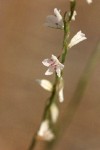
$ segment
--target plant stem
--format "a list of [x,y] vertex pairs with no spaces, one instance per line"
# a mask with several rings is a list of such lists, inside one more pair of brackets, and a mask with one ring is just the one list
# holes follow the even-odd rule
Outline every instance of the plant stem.
[[69,30],[69,23],[67,24],[65,20],[66,15],[65,14],[64,21],[64,34],[63,47],[62,57],[61,62],[62,63],[64,64],[66,57],[68,49],[68,44]]
[[[49,99],[48,98],[48,102],[45,108],[44,113],[42,119],[42,121],[41,122],[46,119],[49,119],[50,121],[49,114],[50,108],[53,102],[55,101],[57,93],[56,92],[56,87],[58,83],[59,78],[58,78],[57,74],[55,77],[55,81],[51,95]],[[36,140],[38,129],[37,131],[33,137],[31,144],[28,149],[29,150],[33,150],[34,149],[37,142],[37,138]]]
[[[64,31],[63,46],[63,51],[61,57],[61,63],[65,64],[64,63],[67,55],[68,49],[68,42],[70,30],[69,28],[70,26],[71,17],[72,18],[75,7],[75,1],[71,2],[70,3],[70,9],[71,13],[67,21],[66,18],[67,12],[65,12],[64,17],[64,21],[63,19],[64,25]],[[42,121],[46,119],[49,119],[49,121],[51,120],[50,117],[50,113],[49,115],[50,111],[50,108],[52,104],[52,103],[56,101],[57,93],[57,86],[59,82],[59,79],[57,75],[55,75],[55,80],[52,92],[50,98],[49,97],[48,102],[45,108],[44,113],[42,119]],[[32,150],[34,149],[37,142],[37,138],[36,140],[38,129],[35,135],[34,135],[30,146],[28,150]]]
[[61,58],[62,56],[61,60],[61,64],[62,62],[64,65],[65,62],[68,50],[68,46],[70,31],[70,23],[72,19],[73,14],[75,10],[76,5],[76,1],[74,0],[75,1],[71,1],[70,4],[70,14],[68,18],[67,14],[68,16],[67,12],[65,12],[63,21],[64,23],[64,32],[63,45],[63,50]]

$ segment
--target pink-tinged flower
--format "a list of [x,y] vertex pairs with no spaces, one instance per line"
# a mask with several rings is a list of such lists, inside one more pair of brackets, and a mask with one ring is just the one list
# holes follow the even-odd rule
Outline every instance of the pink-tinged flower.
[[51,75],[55,72],[56,72],[58,77],[62,76],[61,75],[61,71],[64,67],[64,65],[60,63],[56,56],[52,55],[50,59],[45,59],[42,61],[43,65],[44,65],[49,68],[45,73],[45,75]]
[[91,0],[86,0],[88,4],[90,4],[94,1]]
[[64,25],[63,23],[63,19],[60,13],[60,12],[61,11],[56,8],[54,8],[54,15],[51,15],[47,16],[45,25],[52,28],[56,28],[63,29]]
[[68,46],[70,48],[82,41],[88,39],[84,36],[86,35],[80,31],[78,32],[77,33],[71,40]]
[[40,140],[50,141],[54,139],[54,135],[49,126],[49,122],[50,121],[46,120],[42,122],[39,130],[37,134],[37,138],[42,139]]

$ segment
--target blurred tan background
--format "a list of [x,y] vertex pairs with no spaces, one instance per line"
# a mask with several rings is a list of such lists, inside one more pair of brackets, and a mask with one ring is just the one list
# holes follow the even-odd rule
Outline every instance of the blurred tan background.
[[[52,54],[56,55],[60,52],[62,45],[62,39],[63,35],[60,31],[47,28],[43,25],[45,21],[46,16],[53,13],[53,9],[56,7],[62,10],[62,15],[69,7],[69,0],[5,0],[0,0],[0,150],[27,150],[33,135],[39,125],[45,104],[46,98],[50,95],[40,87],[34,80],[44,78],[50,79],[53,77],[45,77],[44,73],[47,68],[44,67],[41,62],[44,58],[48,58]],[[63,135],[54,150],[100,150],[100,60],[96,66],[95,70],[90,80],[84,96],[79,106],[72,122],[70,126]],[[87,36],[88,40],[83,42],[76,46],[72,48],[68,55],[67,63],[66,63],[64,76],[66,81],[65,82],[65,101],[62,105],[62,109],[65,111],[68,103],[70,100],[75,90],[78,80],[81,75],[89,57],[91,53],[96,47],[97,44],[100,39],[100,0],[94,0],[94,4],[88,6],[85,0],[77,0],[78,3],[77,8],[77,14],[76,21],[72,23],[71,31],[71,36],[81,29]],[[41,144],[36,147],[36,149],[41,150]]]

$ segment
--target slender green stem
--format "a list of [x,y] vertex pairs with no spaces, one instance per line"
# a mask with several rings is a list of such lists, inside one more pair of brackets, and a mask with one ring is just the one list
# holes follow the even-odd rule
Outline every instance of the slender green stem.
[[[63,46],[63,51],[61,57],[61,63],[65,64],[64,63],[67,55],[68,49],[68,42],[70,30],[69,28],[70,26],[71,17],[72,18],[75,7],[75,1],[72,2],[70,2],[70,11],[71,13],[68,19],[69,20],[66,20],[67,12],[65,12],[64,17],[64,21],[63,19],[64,23],[64,31]],[[50,121],[50,108],[52,104],[52,103],[56,101],[57,93],[57,86],[59,83],[59,79],[56,74],[55,79],[55,81],[52,92],[50,98],[49,98],[46,106],[44,112],[42,119],[42,121],[46,119],[49,119]],[[35,135],[34,135],[30,146],[28,150],[32,150],[34,149],[37,142],[37,140],[36,140],[38,129]]]
[[71,1],[70,4],[70,14],[68,18],[67,14],[68,16],[67,12],[65,12],[63,21],[64,23],[64,32],[63,45],[63,50],[61,59],[61,63],[63,63],[64,65],[65,62],[68,50],[68,46],[70,31],[70,24],[74,11],[75,11],[76,1],[74,0],[75,1]]
[[49,115],[49,111],[52,104],[52,103],[56,101],[56,97],[57,95],[56,91],[56,87],[58,83],[58,78],[56,74],[55,79],[55,81],[51,95],[47,102],[47,104],[44,111],[43,120],[47,119],[48,117],[50,120]]
[[[49,98],[46,106],[44,112],[42,119],[42,121],[46,119],[49,119],[50,121],[50,114],[49,116],[50,108],[52,104],[56,99],[56,95],[57,95],[56,91],[56,87],[58,83],[59,79],[56,74],[55,79],[55,81],[52,92],[50,98]],[[36,140],[38,129],[37,131],[34,135],[30,146],[29,146],[28,150],[33,150],[35,147],[37,142],[37,138]]]
[[69,30],[69,23],[67,24],[65,20],[64,23],[64,34],[63,47],[62,57],[61,62],[62,63],[64,64],[68,50],[68,44]]

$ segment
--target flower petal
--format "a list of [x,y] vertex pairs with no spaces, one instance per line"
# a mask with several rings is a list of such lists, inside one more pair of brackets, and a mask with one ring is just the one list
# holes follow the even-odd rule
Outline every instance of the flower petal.
[[60,63],[59,62],[59,66],[61,70],[64,68],[64,65]]
[[84,36],[86,35],[80,31],[78,32],[77,33],[71,40],[68,46],[70,48],[82,41],[88,39]]
[[40,140],[51,141],[53,138],[54,140],[54,135],[50,128],[49,127],[49,122],[50,121],[46,120],[42,122],[39,130],[37,134],[37,138],[42,139]]
[[64,86],[63,78],[61,77],[60,76],[59,81],[57,87],[58,97],[60,102],[63,102],[64,100],[64,96],[63,92]]
[[50,110],[51,112],[51,116],[53,123],[56,123],[57,120],[59,115],[59,111],[57,105],[53,103],[51,106]]
[[53,68],[49,68],[45,73],[45,75],[52,75],[54,71],[54,69]]
[[49,27],[54,28],[63,29],[64,27],[63,19],[61,15],[59,9],[58,11],[56,7],[54,10],[54,14],[56,15],[51,15],[47,16],[45,25]]
[[58,61],[57,57],[56,56],[52,54],[51,59],[55,60],[53,61]]
[[62,15],[61,17],[60,10],[59,12],[57,8],[54,8],[54,13],[56,16],[59,22],[60,21],[62,20]]
[[43,140],[48,141],[50,141],[54,139],[55,137],[53,133],[49,128],[47,132],[46,131],[43,137]]
[[50,65],[49,61],[51,60],[48,59],[44,59],[42,62],[44,66],[45,66],[49,67]]
[[42,122],[40,128],[38,132],[38,135],[43,136],[45,131],[47,131],[49,127],[49,122],[50,121],[46,120]]
[[58,77],[61,77],[61,69],[58,67],[57,66],[56,72]]
[[48,16],[47,15],[45,26],[47,26],[53,28],[58,28],[58,24],[57,26],[58,22],[57,17],[52,15]]
[[72,17],[73,22],[74,20],[75,22],[75,18],[77,14],[77,13],[75,10]]
[[51,28],[59,28],[56,24],[50,23],[45,23],[44,25]]
[[37,80],[37,81],[40,85],[40,86],[46,90],[51,92],[53,87],[52,83],[49,81],[45,79],[41,79],[43,80]]
[[[75,18],[77,14],[76,10],[75,12],[74,10],[73,15],[71,20],[74,21],[75,21]],[[69,17],[71,14],[71,12],[69,12]]]
[[53,23],[54,24],[58,22],[57,17],[53,15],[49,15],[51,16],[47,16],[46,21],[49,23]]
[[62,102],[64,101],[63,88],[63,86],[59,91],[58,95],[59,97],[59,101]]

